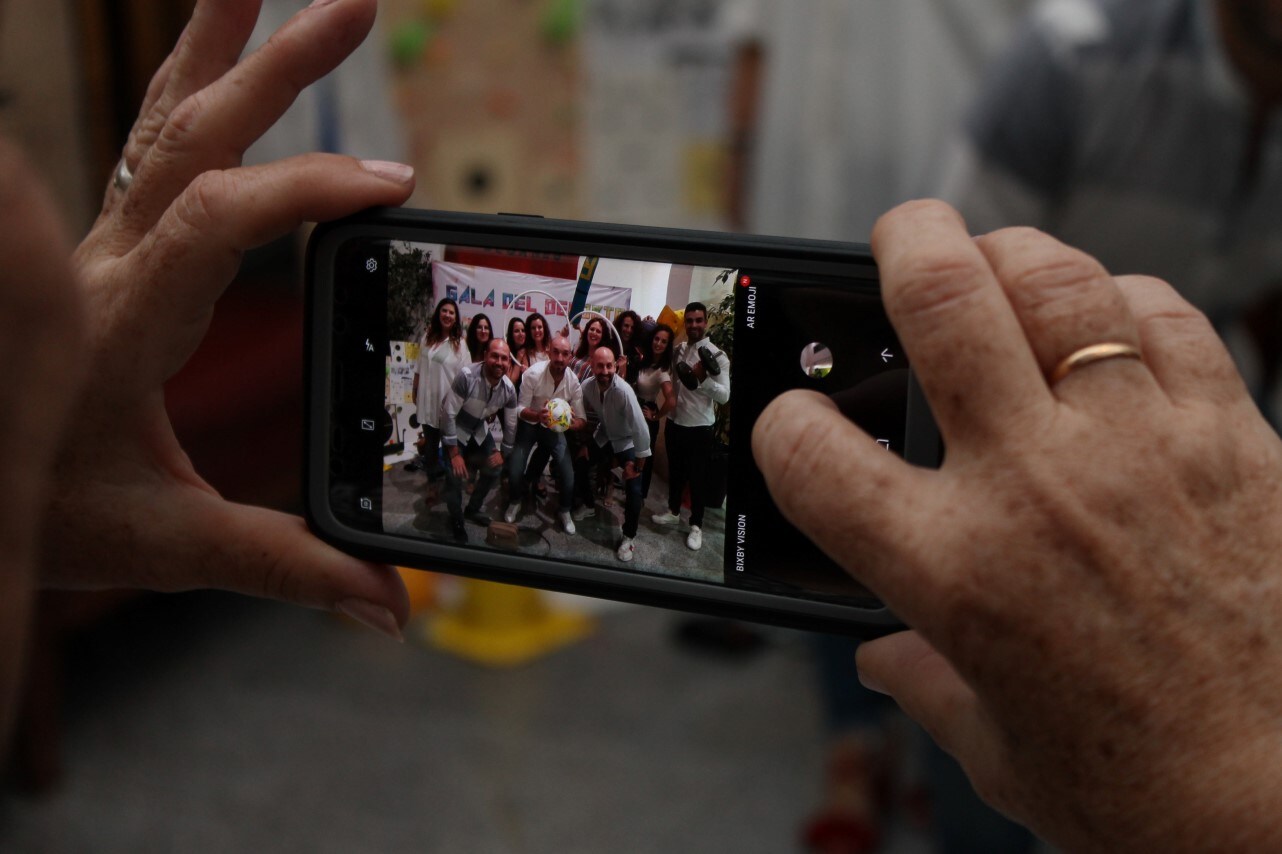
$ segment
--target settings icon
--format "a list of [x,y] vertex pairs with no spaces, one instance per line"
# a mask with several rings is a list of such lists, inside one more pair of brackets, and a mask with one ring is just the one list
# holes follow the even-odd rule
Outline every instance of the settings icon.
[[377,271],[378,267],[378,262],[374,258],[370,258],[366,260],[365,268],[369,273],[373,273]]

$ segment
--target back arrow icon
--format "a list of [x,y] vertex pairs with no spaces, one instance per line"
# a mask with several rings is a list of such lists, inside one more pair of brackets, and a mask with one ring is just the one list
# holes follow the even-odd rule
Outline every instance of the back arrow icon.
[[884,349],[880,354],[882,358],[884,363],[889,361],[895,356],[888,349]]

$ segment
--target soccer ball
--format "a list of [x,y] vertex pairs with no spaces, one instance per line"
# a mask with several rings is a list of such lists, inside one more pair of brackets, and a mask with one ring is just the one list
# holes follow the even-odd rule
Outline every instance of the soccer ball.
[[573,418],[572,407],[565,399],[553,398],[547,402],[546,407],[548,415],[548,424],[553,431],[560,433],[568,429]]

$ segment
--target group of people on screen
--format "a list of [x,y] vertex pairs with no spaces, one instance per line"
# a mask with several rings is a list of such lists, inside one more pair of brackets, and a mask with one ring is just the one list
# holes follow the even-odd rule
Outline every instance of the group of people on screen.
[[[665,508],[649,518],[656,527],[679,526],[688,490],[686,545],[694,551],[702,547],[708,461],[713,451],[717,406],[730,400],[730,359],[708,336],[708,308],[696,301],[685,307],[682,332],[627,309],[611,323],[602,315],[585,316],[574,344],[568,326],[553,334],[546,318],[538,313],[509,320],[505,336],[497,337],[491,319],[480,312],[465,322],[454,299],[439,300],[421,339],[414,383],[414,400],[421,433],[416,457],[406,465],[407,470],[425,472],[429,484],[443,479],[452,536],[459,543],[469,542],[468,521],[487,529],[493,520],[485,508],[500,481],[506,481],[503,501],[496,505],[506,523],[519,524],[529,511],[550,503],[545,472],[556,486],[556,521],[566,535],[576,534],[575,522],[597,516],[602,494],[618,483],[624,495],[624,512],[615,553],[618,561],[631,562],[636,555],[640,518],[652,486],[655,450],[663,427],[668,479]],[[465,484],[471,482],[471,496],[464,507]]]

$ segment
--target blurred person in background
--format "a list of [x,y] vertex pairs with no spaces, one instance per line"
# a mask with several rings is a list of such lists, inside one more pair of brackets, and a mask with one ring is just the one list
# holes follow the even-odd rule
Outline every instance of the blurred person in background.
[[[735,227],[759,233],[867,242],[878,217],[895,204],[936,191],[944,175],[946,143],[978,92],[986,70],[1007,46],[1028,0],[902,0],[892,3],[805,0],[792,4],[740,0],[726,5],[726,26],[739,32],[740,49],[732,89],[732,152],[731,221]],[[816,851],[855,852],[876,850],[885,840],[885,825],[900,801],[919,816],[923,794],[929,798],[932,843],[941,851],[1025,852],[1034,844],[1031,835],[987,807],[972,791],[959,767],[916,732],[888,699],[864,689],[855,678],[854,655],[858,644],[848,638],[815,636],[816,674],[831,742],[820,805],[802,827],[807,846]]]
[[940,195],[958,208],[975,234],[1014,224],[1035,226],[1099,258],[1112,271],[1150,274],[1169,281],[1224,332],[1267,415],[1282,348],[1282,126],[1277,120],[1282,94],[1282,0],[1056,0],[1039,4],[1024,23],[1010,49],[992,69],[949,152]]

